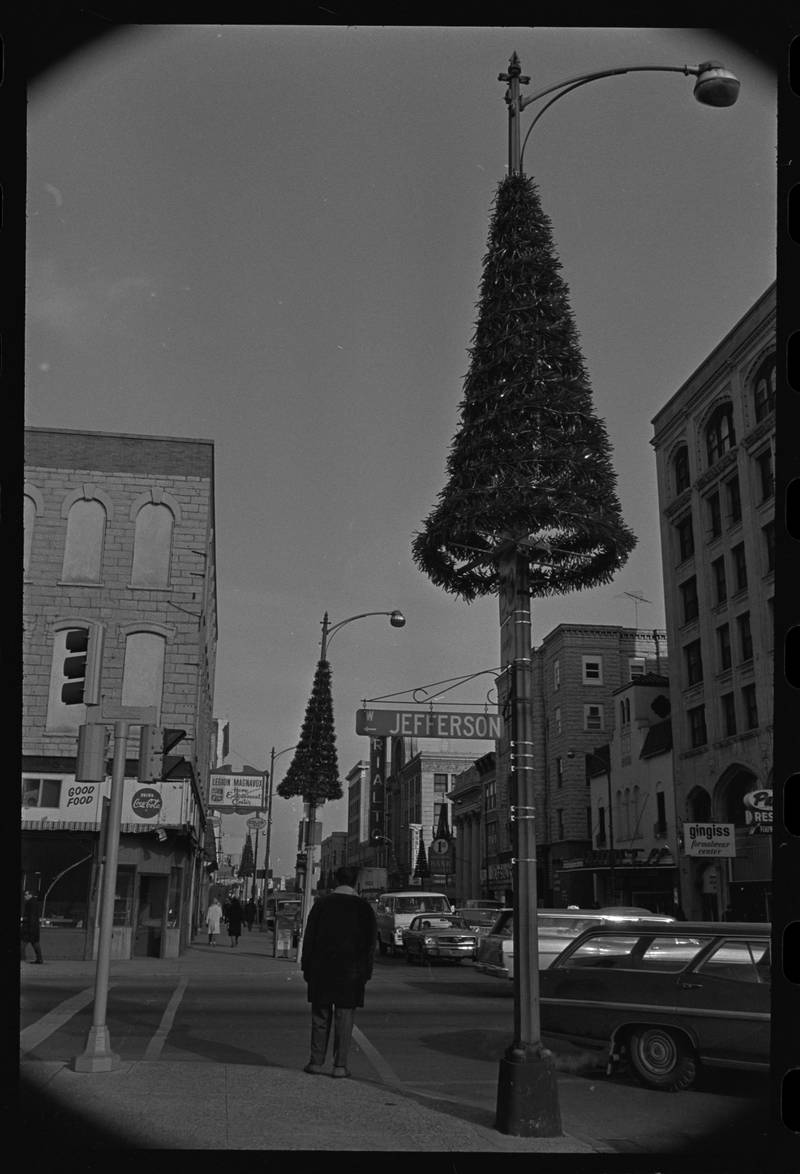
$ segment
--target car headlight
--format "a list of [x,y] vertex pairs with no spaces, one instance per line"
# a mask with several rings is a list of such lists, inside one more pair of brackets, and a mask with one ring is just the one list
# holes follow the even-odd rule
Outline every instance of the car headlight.
[[436,940],[434,937],[425,936],[423,941],[426,946],[430,946],[435,944]]

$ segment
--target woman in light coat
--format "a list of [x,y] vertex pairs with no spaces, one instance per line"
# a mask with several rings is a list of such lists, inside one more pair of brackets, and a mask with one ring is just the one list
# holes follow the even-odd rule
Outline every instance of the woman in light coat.
[[209,907],[207,914],[206,921],[209,942],[210,946],[215,944],[215,937],[220,931],[220,927],[222,916],[222,907],[218,898],[216,896]]

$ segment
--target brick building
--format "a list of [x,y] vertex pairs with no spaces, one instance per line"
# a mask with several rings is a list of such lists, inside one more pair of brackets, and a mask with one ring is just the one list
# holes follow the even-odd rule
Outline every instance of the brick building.
[[674,656],[674,670],[670,674],[678,819],[683,823],[703,822],[733,825],[735,856],[698,857],[685,842],[680,861],[681,902],[688,917],[715,918],[730,906],[737,919],[771,919],[771,841],[773,733],[774,482],[776,363],[776,290],[772,284],[653,419],[668,637]]
[[75,782],[77,734],[88,713],[85,704],[65,704],[62,697],[71,632],[104,633],[99,665],[102,706],[156,707],[158,725],[186,732],[171,751],[178,759],[168,781],[147,786],[158,794],[143,806],[138,778],[139,725],[131,725],[127,748],[112,955],[118,957],[146,954],[174,957],[189,940],[204,897],[205,790],[213,751],[212,703],[217,635],[214,527],[214,453],[211,441],[31,428],[25,430],[23,641],[22,819],[22,882],[37,889],[46,902],[45,917],[58,921],[44,947],[49,956],[92,957],[96,950],[99,837],[104,800],[111,782]]

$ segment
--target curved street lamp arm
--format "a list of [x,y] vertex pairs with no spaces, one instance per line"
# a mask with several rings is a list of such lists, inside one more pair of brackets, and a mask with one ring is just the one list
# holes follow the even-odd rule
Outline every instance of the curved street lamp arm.
[[[327,650],[333,636],[339,629],[356,620],[370,616],[383,615],[393,617],[403,615],[395,608],[391,611],[373,611],[352,616],[331,625],[328,621],[327,612],[321,622],[323,629],[321,644],[321,660],[327,659]],[[395,626],[403,626],[405,619]]]
[[537,92],[519,99],[519,111],[523,111],[528,105],[554,91],[572,89],[589,82],[603,78],[633,72],[678,72],[688,76],[699,76],[702,67],[654,65],[639,65],[614,68],[582,75],[572,78],[563,80]]

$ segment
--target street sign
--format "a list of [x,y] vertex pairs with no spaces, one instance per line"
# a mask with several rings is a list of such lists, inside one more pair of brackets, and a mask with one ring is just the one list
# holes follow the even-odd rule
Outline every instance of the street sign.
[[432,738],[496,740],[501,737],[502,721],[499,715],[483,713],[445,712],[434,713],[424,710],[358,709],[356,713],[356,734],[374,737],[397,736],[408,736]]
[[246,822],[246,826],[251,829],[263,829],[266,825],[266,820],[261,817],[251,817]]

